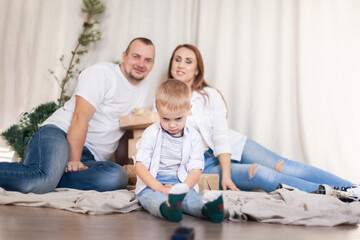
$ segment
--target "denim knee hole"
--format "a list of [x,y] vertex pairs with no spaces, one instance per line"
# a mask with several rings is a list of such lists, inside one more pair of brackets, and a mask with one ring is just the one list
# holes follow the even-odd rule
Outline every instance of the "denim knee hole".
[[257,169],[258,165],[259,164],[254,164],[250,166],[249,171],[249,180],[250,180],[254,177],[256,169]]
[[274,170],[279,171],[277,172],[281,173],[284,161],[283,160],[279,160],[279,162],[275,165]]

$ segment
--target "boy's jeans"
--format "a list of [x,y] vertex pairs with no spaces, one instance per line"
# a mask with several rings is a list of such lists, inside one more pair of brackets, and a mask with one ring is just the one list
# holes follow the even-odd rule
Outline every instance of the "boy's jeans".
[[[160,192],[154,192],[151,188],[147,187],[141,191],[137,196],[137,198],[143,207],[152,214],[159,217],[163,218],[160,211],[160,205],[168,199],[166,195]],[[192,188],[186,195],[186,196],[182,202],[181,207],[183,212],[197,217],[203,217],[201,210],[202,210],[203,204],[201,200],[201,195]],[[177,176],[162,174],[164,175],[157,175],[156,179],[164,185],[167,184],[174,185],[180,182]]]
[[83,190],[88,190],[107,191],[126,188],[128,180],[128,176],[126,172],[120,165],[110,162],[105,162],[95,161],[94,157],[88,149],[84,146],[81,162],[90,168],[79,172],[74,172],[64,173],[69,157],[69,149],[66,137],[66,133],[54,125],[45,125],[38,130],[29,142],[25,151],[23,164],[3,162],[0,163],[0,186],[6,190],[15,191],[26,193],[30,192],[37,193],[46,193],[52,191],[57,187],[72,188]]

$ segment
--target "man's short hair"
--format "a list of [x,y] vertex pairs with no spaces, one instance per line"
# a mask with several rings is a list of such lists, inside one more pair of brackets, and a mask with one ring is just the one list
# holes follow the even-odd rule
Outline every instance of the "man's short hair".
[[190,109],[191,105],[190,103],[191,99],[191,92],[189,87],[183,82],[179,80],[169,79],[162,83],[157,89],[155,99],[155,104],[157,109],[159,106],[164,107],[171,111],[176,111],[182,109]]
[[138,38],[134,38],[129,44],[125,51],[126,55],[128,55],[131,46],[134,41],[138,40],[144,44],[147,45],[155,46],[154,45],[150,39],[142,37],[136,37]]

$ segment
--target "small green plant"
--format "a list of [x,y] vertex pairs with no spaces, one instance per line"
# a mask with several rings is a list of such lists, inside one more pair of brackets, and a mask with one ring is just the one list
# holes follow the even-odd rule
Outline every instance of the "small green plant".
[[19,124],[14,124],[8,129],[4,132],[2,134],[6,140],[13,148],[20,158],[22,158],[27,144],[33,135],[38,129],[41,124],[55,111],[60,107],[54,102],[49,102],[40,105],[34,109],[29,112],[22,113]]
[[60,80],[55,74],[53,70],[49,70],[50,75],[54,77],[59,84],[61,89],[60,96],[58,99],[58,103],[52,102],[45,103],[38,106],[30,111],[21,114],[19,123],[12,126],[1,134],[18,155],[21,163],[23,160],[23,155],[27,144],[33,135],[38,129],[41,124],[54,112],[59,108],[70,98],[66,93],[66,84],[72,79],[77,79],[77,78],[81,71],[78,67],[80,61],[80,57],[89,52],[87,48],[90,44],[100,40],[101,38],[101,32],[94,27],[99,24],[97,17],[104,12],[105,7],[100,0],[83,0],[83,6],[82,11],[86,14],[84,22],[82,26],[83,29],[77,40],[76,48],[71,53],[71,57],[68,64],[64,64],[64,55],[59,59],[63,68],[65,71],[65,76]]

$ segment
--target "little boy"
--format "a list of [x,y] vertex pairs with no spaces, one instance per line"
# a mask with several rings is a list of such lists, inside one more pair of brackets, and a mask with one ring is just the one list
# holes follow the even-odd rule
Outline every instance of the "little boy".
[[186,120],[191,108],[190,100],[191,98],[191,92],[187,85],[181,81],[175,80],[167,80],[160,85],[156,92],[155,105],[161,121],[148,127],[143,134],[137,145],[137,152],[134,158],[135,166],[137,177],[136,190],[137,198],[143,207],[153,215],[167,219],[173,222],[180,222],[182,219],[182,212],[195,216],[206,218],[213,222],[220,223],[224,220],[222,193],[218,191],[207,191],[201,196],[198,192],[197,182],[204,167],[204,161],[200,135],[197,131],[186,125]]

